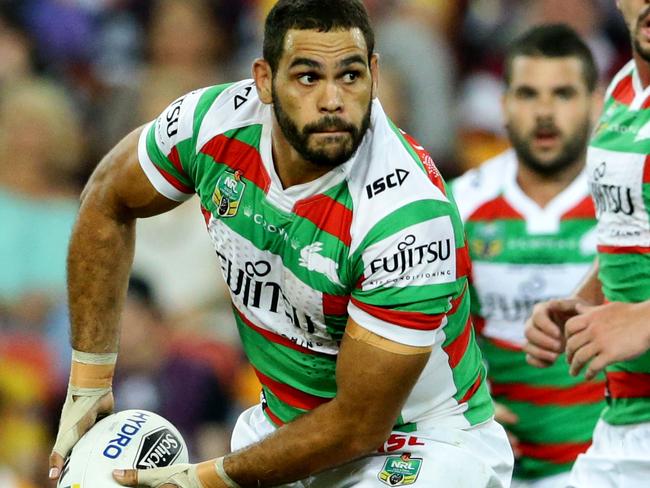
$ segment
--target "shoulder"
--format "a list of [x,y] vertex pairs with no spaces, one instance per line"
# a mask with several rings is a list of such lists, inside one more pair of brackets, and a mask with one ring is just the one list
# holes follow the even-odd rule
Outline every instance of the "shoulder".
[[631,60],[616,73],[609,84],[606,91],[605,100],[611,97],[614,91],[619,85],[623,81],[627,79],[631,81],[631,77],[635,69],[635,64],[634,60]]
[[478,167],[467,172],[451,182],[451,189],[455,198],[461,216],[464,221],[477,209],[483,204],[496,197],[502,192],[505,179],[516,167],[516,158],[515,151],[511,149],[485,162]]
[[[348,175],[348,186],[353,202],[354,211],[352,237],[366,236],[367,232],[382,221],[382,225],[394,220],[406,224],[410,216],[427,208],[449,208],[452,202],[447,197],[443,181],[428,153],[414,140],[394,126],[384,113],[379,102],[374,101],[372,120],[368,134],[351,163]],[[452,210],[443,210],[450,214]]]

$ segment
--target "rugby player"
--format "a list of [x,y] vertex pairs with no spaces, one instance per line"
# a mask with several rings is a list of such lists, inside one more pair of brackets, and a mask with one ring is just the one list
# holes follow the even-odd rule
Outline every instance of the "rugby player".
[[565,348],[572,375],[584,371],[588,379],[605,369],[607,384],[607,405],[594,432],[593,443],[586,453],[578,457],[573,469],[570,486],[591,488],[646,485],[650,476],[650,157],[650,2],[643,0],[618,0],[617,4],[629,30],[634,57],[614,78],[607,90],[603,112],[590,143],[587,159],[587,174],[598,217],[598,255],[596,263],[586,280],[566,299],[549,301],[536,306],[526,329],[528,359],[531,364],[542,367],[552,364]]
[[98,414],[112,409],[111,382],[118,346],[118,322],[133,250],[135,219],[167,211],[196,192],[232,299],[243,347],[263,386],[262,403],[242,413],[233,431],[232,454],[203,462],[140,471],[119,469],[113,476],[126,486],[201,488],[277,486],[346,487],[412,486],[509,487],[513,456],[504,429],[495,422],[481,357],[469,318],[468,255],[459,214],[429,154],[391,123],[377,99],[378,62],[367,12],[360,0],[280,0],[271,11],[265,22],[263,58],[254,62],[252,80],[198,89],[173,102],[157,119],[127,136],[101,161],[86,188],[70,248],[68,264],[73,353],[70,385],[51,459],[51,479],[58,478],[65,455]]
[[506,90],[503,99],[503,111],[512,148],[454,181],[452,187],[466,230],[472,261],[472,312],[477,329],[482,331],[481,349],[487,362],[492,395],[497,403],[496,418],[509,432],[517,459],[512,487],[551,488],[565,486],[575,458],[589,447],[592,433],[604,404],[604,385],[602,381],[587,381],[569,376],[567,361],[559,361],[551,368],[539,370],[527,364],[523,350],[525,322],[537,302],[568,295],[585,277],[595,256],[595,213],[584,170],[587,145],[598,100],[596,93],[598,73],[590,50],[574,31],[564,25],[544,25],[531,29],[513,42],[505,62]]

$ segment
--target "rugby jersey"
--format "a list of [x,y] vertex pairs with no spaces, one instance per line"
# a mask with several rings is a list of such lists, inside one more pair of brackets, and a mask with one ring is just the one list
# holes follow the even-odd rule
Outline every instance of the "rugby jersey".
[[494,399],[514,412],[519,418],[518,424],[508,427],[519,440],[522,454],[515,467],[514,477],[525,479],[541,478],[570,470],[576,456],[588,449],[594,427],[604,406],[604,382],[600,379],[589,382],[569,376],[566,358],[562,356],[549,368],[539,369],[527,364],[523,350],[525,322],[537,302],[569,295],[590,269],[596,253],[595,214],[584,172],[542,209],[524,193],[516,182],[517,160],[514,150],[509,150],[453,181],[452,186],[465,225],[472,261],[472,311],[475,323],[482,332],[481,346],[488,365],[488,375]]
[[[632,60],[616,75],[607,91],[603,112],[588,151],[588,177],[598,216],[598,246],[599,276],[607,301],[638,302],[650,300],[650,88],[643,89]],[[650,421],[650,351],[633,360],[617,363],[606,368],[608,388],[608,405],[603,414],[603,420],[616,425]]]
[[231,295],[243,347],[263,387],[263,411],[275,425],[282,425],[336,396],[335,369],[339,346],[349,316],[371,332],[402,344],[433,347],[432,355],[402,410],[395,429],[410,430],[425,421],[462,428],[484,422],[494,414],[485,379],[485,372],[469,318],[468,254],[457,209],[429,154],[389,121],[377,100],[373,101],[370,128],[350,160],[313,181],[284,189],[274,169],[271,143],[272,107],[261,102],[251,80],[197,90],[173,102],[160,117],[146,126],[140,138],[139,157],[143,170],[160,193],[179,202],[196,192],[200,198],[207,227]]

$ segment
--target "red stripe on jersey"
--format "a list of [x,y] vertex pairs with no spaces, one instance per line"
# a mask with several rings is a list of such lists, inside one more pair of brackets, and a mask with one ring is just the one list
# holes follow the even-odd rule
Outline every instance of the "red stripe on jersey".
[[515,352],[520,352],[524,349],[522,346],[512,342],[505,340],[486,336],[485,339],[498,348]]
[[592,197],[591,196],[587,196],[576,206],[561,216],[561,220],[580,219],[595,219],[595,209]]
[[163,177],[167,181],[179,191],[186,194],[190,194],[190,195],[194,193],[194,189],[189,187],[184,184],[173,175],[169,173],[160,167],[153,165]]
[[584,453],[590,446],[592,442],[574,443],[538,444],[519,442],[518,448],[522,456],[541,460],[555,464],[564,464],[574,462],[578,455]]
[[332,295],[323,293],[323,311],[324,315],[342,315],[347,314],[347,309],[350,299],[350,295]]
[[643,174],[643,183],[650,183],[650,155],[646,156],[646,157]]
[[445,318],[445,314],[430,315],[418,312],[402,311],[393,310],[367,304],[359,301],[351,297],[351,301],[359,308],[372,316],[389,323],[406,328],[420,330],[434,330],[440,326]]
[[634,246],[608,246],[598,245],[597,249],[599,253],[608,254],[643,254],[650,253],[650,247]]
[[639,398],[650,397],[650,374],[644,373],[620,372],[606,372],[607,384],[607,391],[612,398]]
[[466,282],[463,290],[461,294],[456,298],[451,301],[451,309],[445,314],[448,316],[452,315],[456,313],[465,296],[465,294],[467,290],[467,284]]
[[452,368],[456,367],[461,360],[465,353],[469,344],[470,336],[471,338],[472,323],[470,319],[468,319],[461,334],[449,344],[443,348],[449,357],[448,363]]
[[167,157],[172,163],[177,170],[183,177],[187,178],[187,174],[184,169],[182,165],[178,151],[177,146],[174,146],[170,152]]
[[512,401],[528,402],[537,405],[558,405],[567,406],[583,404],[597,403],[604,400],[605,386],[605,382],[593,382],[585,383],[566,388],[549,386],[537,386],[520,383],[512,383],[502,384],[491,382],[491,391],[494,396],[502,396]]
[[456,248],[456,278],[467,276],[471,276],[472,266],[467,239],[465,241],[465,245],[460,248]]
[[612,97],[618,102],[629,106],[632,102],[635,94],[634,91],[632,79],[632,75],[630,74],[622,79],[615,87],[612,93]]
[[201,207],[201,211],[203,215],[206,225],[206,226],[209,225],[210,220],[212,215],[210,211],[206,209],[202,204]]
[[293,213],[310,221],[320,229],[336,237],[349,248],[351,241],[350,229],[352,221],[352,211],[337,201],[326,195],[319,194],[313,197],[298,201],[293,208]]
[[471,214],[467,220],[470,221],[494,220],[501,219],[515,219],[519,220],[523,219],[522,215],[512,208],[502,195],[483,204]]
[[478,377],[472,385],[467,391],[463,397],[459,400],[459,403],[465,403],[471,398],[481,385],[483,381],[483,376],[479,373]]
[[217,135],[201,148],[201,152],[210,156],[217,162],[227,165],[232,169],[241,171],[246,179],[250,181],[266,193],[269,188],[271,180],[269,175],[263,165],[260,154],[256,148],[233,138],[229,138],[223,135]]
[[472,315],[471,317],[474,327],[476,334],[482,335],[485,327],[485,320],[482,316],[476,315]]
[[275,380],[263,374],[254,367],[253,369],[262,385],[268,389],[279,399],[285,403],[295,408],[299,408],[305,410],[311,410],[325,403],[329,402],[332,398],[324,398],[309,394],[301,391],[288,385]]
[[424,167],[431,182],[446,196],[446,193],[443,180],[440,173],[435,164],[435,163],[429,153],[410,135],[400,129],[401,133],[407,142],[417,155]]
[[267,404],[263,404],[263,411],[267,416],[272,423],[277,427],[282,427],[285,423],[271,411]]
[[238,309],[234,308],[238,316],[245,324],[256,332],[272,342],[303,353],[333,357],[333,355],[309,349],[301,346],[286,338],[259,327],[254,324],[247,318]]

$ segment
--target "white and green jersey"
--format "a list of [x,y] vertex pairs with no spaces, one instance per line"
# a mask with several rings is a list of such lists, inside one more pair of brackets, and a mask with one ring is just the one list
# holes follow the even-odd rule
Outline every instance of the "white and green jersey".
[[[607,301],[636,302],[650,300],[650,87],[643,90],[633,60],[616,75],[608,89],[602,115],[588,151],[588,176],[598,215],[598,246],[599,276]],[[608,406],[602,416],[609,424],[627,424],[650,421],[650,350],[635,360],[617,363],[607,368]]]
[[458,211],[429,155],[389,121],[377,100],[373,102],[370,128],[354,156],[344,164],[313,181],[283,189],[274,168],[271,143],[272,108],[259,100],[252,80],[197,90],[173,102],[158,119],[147,125],[140,139],[139,156],[143,169],[159,192],[172,200],[183,200],[196,192],[231,295],[243,347],[262,384],[267,417],[280,426],[336,396],[335,369],[338,350],[349,317],[368,330],[398,343],[415,346],[433,346],[432,356],[402,410],[397,429],[407,430],[426,420],[464,428],[487,420],[494,414],[480,354],[469,318],[468,255]]
[[589,382],[570,376],[566,359],[562,356],[552,367],[541,369],[528,365],[523,350],[525,322],[537,302],[570,295],[592,266],[596,251],[595,213],[584,172],[542,209],[522,191],[516,181],[518,163],[514,150],[509,150],[454,181],[451,186],[465,224],[472,262],[471,284],[472,298],[471,308],[475,324],[483,337],[480,343],[488,365],[488,376],[495,401],[504,404],[518,416],[518,423],[508,427],[518,439],[521,453],[514,474],[518,479],[535,479],[569,471],[577,456],[589,447],[593,430],[604,406],[604,383],[602,378]]

